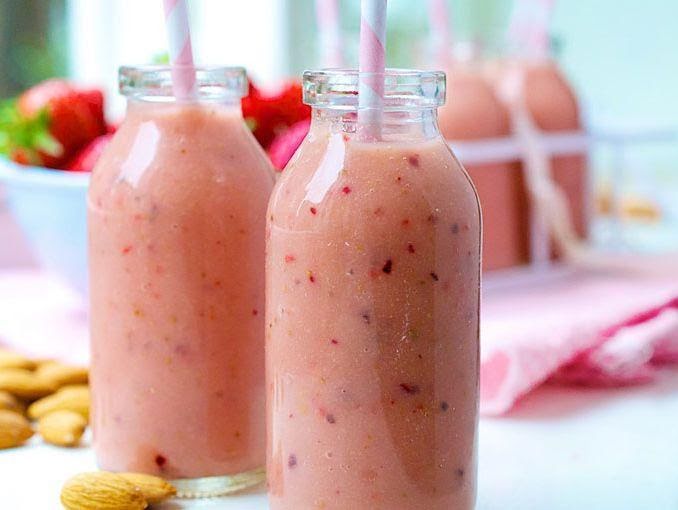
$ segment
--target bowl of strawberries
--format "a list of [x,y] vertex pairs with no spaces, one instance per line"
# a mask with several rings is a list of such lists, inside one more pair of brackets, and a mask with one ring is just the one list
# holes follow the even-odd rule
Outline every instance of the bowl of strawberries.
[[0,102],[0,181],[6,205],[21,228],[36,258],[43,267],[61,276],[74,287],[84,293],[87,285],[86,236],[86,197],[90,171],[112,134],[104,116],[104,96],[100,90],[79,87],[63,80],[49,80],[29,89],[17,98]]

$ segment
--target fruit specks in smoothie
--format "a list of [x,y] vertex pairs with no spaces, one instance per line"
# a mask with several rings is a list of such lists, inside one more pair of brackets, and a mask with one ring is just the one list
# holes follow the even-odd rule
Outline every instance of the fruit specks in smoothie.
[[308,271],[308,278],[311,283],[315,283],[316,279],[316,278],[312,271]]
[[458,468],[456,471],[456,473],[459,478],[463,478],[465,475],[465,470],[461,468]]
[[121,253],[124,255],[130,254],[133,249],[133,246],[131,245],[126,245],[121,249]]
[[403,219],[401,223],[402,227],[406,228],[410,226],[410,220],[408,219]]
[[396,178],[396,182],[400,183],[402,181],[402,177],[401,176],[397,176]]
[[317,209],[314,207],[310,207],[310,211],[312,215],[316,215],[317,213]]
[[378,217],[380,217],[384,215],[384,211],[382,207],[377,207],[373,212],[374,215]]
[[439,281],[439,277],[438,277],[437,273],[434,272],[430,272],[430,274],[431,278],[435,281]]
[[441,411],[445,412],[449,409],[449,405],[446,401],[442,401],[440,404],[440,407]]
[[409,156],[408,155],[407,160],[410,165],[414,167],[419,167],[420,162],[419,159],[419,155],[417,154],[413,154]]
[[253,309],[252,311],[252,315],[255,316],[259,315],[258,314],[258,310],[257,309]]
[[222,283],[220,279],[215,279],[213,283],[214,287],[216,288],[220,288],[222,285]]
[[393,264],[392,259],[388,259],[384,264],[382,268],[383,273],[388,274],[389,274],[392,272],[392,268]]
[[133,315],[138,318],[142,318],[144,315],[144,311],[139,308],[135,308],[133,311]]
[[287,254],[286,256],[285,254],[284,261],[287,263],[291,263],[295,261],[296,259],[296,257],[295,256],[291,254]]
[[335,416],[333,414],[329,413],[325,416],[326,420],[329,424],[335,424],[336,422]]
[[295,454],[290,454],[288,458],[288,467],[291,469],[297,466],[297,458]]
[[348,194],[352,191],[350,187],[348,186],[344,186],[342,189],[342,193],[347,194]]
[[412,243],[408,243],[407,247],[407,251],[412,254],[415,253],[415,249],[413,244]]
[[414,395],[412,394],[417,394],[421,391],[418,385],[411,384],[407,383],[402,383],[401,382],[400,387],[406,394]]
[[427,221],[432,224],[437,224],[438,222],[438,217],[436,214],[432,213],[427,217]]
[[163,469],[167,462],[167,460],[163,455],[159,454],[155,456],[155,464],[161,469]]
[[186,344],[177,344],[174,349],[174,353],[178,356],[182,357],[186,357],[189,355],[190,351],[190,347]]
[[331,344],[336,345],[340,344],[338,343],[340,342],[336,339],[334,338],[330,340]]
[[458,234],[460,230],[458,223],[453,223],[451,226],[451,230],[452,234]]
[[371,324],[371,317],[369,313],[367,312],[363,312],[361,315],[361,317],[366,324],[369,325]]

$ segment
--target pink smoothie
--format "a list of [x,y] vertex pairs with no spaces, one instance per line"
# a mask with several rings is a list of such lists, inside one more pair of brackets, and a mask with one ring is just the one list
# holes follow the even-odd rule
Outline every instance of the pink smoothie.
[[480,253],[480,212],[473,185],[440,136],[407,136],[379,142],[361,142],[329,122],[315,117],[310,134],[279,180],[269,204],[267,258],[267,367],[269,440],[268,469],[271,509],[276,510],[471,510],[475,501],[478,370],[478,328]]
[[94,171],[89,194],[93,416],[94,446],[101,469],[145,472],[171,478],[192,478],[240,473],[262,467],[265,459],[264,392],[264,242],[266,203],[273,185],[272,172],[264,154],[244,124],[238,107],[211,103],[181,105],[131,101],[127,117]]
[[[527,264],[529,260],[529,207],[521,169],[517,162],[508,161],[468,165],[464,166],[476,188],[483,212],[483,268],[487,270],[502,269]],[[506,106],[499,100],[479,64],[475,61],[465,62],[455,61],[449,68],[447,75],[448,102],[439,110],[438,122],[443,136],[452,141],[486,141],[510,137],[510,118]]]

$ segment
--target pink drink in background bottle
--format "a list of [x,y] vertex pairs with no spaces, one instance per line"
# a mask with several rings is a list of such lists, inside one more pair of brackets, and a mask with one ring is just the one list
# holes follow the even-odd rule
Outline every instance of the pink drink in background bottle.
[[[527,264],[529,260],[529,208],[522,173],[518,164],[513,161],[468,164],[464,165],[476,188],[483,212],[483,266],[485,270],[501,269]],[[441,132],[446,139],[456,141],[490,141],[510,136],[510,122],[508,110],[496,95],[484,72],[481,61],[476,58],[449,59],[446,66],[447,74],[447,89],[450,100],[439,110],[439,124]]]
[[169,68],[122,68],[120,84],[129,101],[126,118],[94,171],[88,197],[90,242],[92,370],[94,444],[100,468],[115,471],[137,471],[177,479],[224,477],[179,485],[187,494],[209,494],[226,492],[261,481],[265,456],[264,395],[264,256],[266,203],[273,185],[272,171],[264,154],[243,122],[238,103],[246,87],[243,69],[215,68],[198,70],[198,98],[182,102],[173,100]]
[[[545,132],[578,131],[582,129],[579,107],[575,92],[555,61],[550,59],[541,59],[537,60],[526,60],[520,63],[524,68],[524,95],[527,108],[537,128]],[[576,232],[582,237],[586,237],[588,230],[587,167],[586,154],[557,155],[553,157],[551,167],[553,180],[563,191],[569,203],[571,215]]]
[[388,71],[380,141],[364,141],[355,134],[358,72],[327,71],[305,73],[305,100],[314,107],[311,132],[284,172],[272,195],[268,213],[266,325],[269,447],[267,465],[272,510],[326,509],[351,510],[470,510],[475,502],[478,377],[478,329],[481,226],[478,202],[473,186],[436,128],[435,109],[442,101],[443,73]]

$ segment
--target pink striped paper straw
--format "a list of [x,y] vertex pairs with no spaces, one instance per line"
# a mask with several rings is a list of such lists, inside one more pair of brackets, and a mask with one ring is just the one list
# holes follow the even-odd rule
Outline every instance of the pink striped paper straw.
[[550,49],[550,27],[553,11],[555,7],[555,0],[537,0],[537,5],[534,12],[534,19],[531,32],[530,45],[533,49],[536,56],[540,57],[544,57],[548,56]]
[[384,95],[386,22],[387,0],[361,0],[361,18],[360,41],[359,70],[359,85],[358,98],[359,102],[358,119],[358,131],[363,138],[375,140],[380,138]]
[[431,40],[431,46],[433,51],[433,55],[438,64],[445,64],[450,54],[452,42],[452,34],[450,26],[450,18],[447,0],[429,0],[428,6],[429,8],[429,20]]
[[337,68],[342,67],[344,64],[339,7],[338,0],[316,0],[316,12],[320,49],[320,62],[322,67]]
[[548,56],[549,48],[549,30],[550,20],[555,4],[555,0],[516,0],[509,25],[508,36],[514,47],[524,53],[539,57]]
[[170,62],[172,69],[172,80],[175,97],[179,100],[187,100],[195,97],[197,92],[195,67],[194,66],[187,7],[185,0],[163,0],[168,39]]

